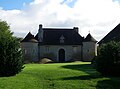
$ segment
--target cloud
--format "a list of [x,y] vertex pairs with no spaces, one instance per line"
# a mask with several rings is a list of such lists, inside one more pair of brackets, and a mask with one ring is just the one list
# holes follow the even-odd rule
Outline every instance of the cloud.
[[[98,40],[99,40],[104,36],[117,25],[120,21],[120,5],[118,1],[108,0],[67,0],[34,0],[34,1],[28,4],[24,4],[22,9],[20,10],[3,10],[3,8],[0,8],[0,17],[2,20],[6,20],[10,25],[11,26],[11,30],[15,33],[16,36],[20,36],[24,37],[30,30],[33,34],[36,34],[38,30],[38,26],[39,24],[43,24],[43,27],[69,27],[78,26],[79,28],[79,32],[82,36],[86,36],[89,32]],[[74,5],[71,7],[69,3],[73,2],[74,1]]]

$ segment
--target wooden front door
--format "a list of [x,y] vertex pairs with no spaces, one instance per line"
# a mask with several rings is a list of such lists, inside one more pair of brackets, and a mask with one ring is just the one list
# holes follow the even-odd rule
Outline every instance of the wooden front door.
[[59,62],[65,62],[65,50],[64,49],[60,49],[59,52]]

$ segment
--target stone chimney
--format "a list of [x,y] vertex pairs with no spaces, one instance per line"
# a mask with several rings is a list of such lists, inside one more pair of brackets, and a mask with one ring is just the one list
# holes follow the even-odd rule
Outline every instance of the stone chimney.
[[77,32],[79,32],[79,28],[77,27],[72,28]]
[[42,24],[39,25],[38,34],[38,38],[39,42],[42,42],[43,40],[43,33]]

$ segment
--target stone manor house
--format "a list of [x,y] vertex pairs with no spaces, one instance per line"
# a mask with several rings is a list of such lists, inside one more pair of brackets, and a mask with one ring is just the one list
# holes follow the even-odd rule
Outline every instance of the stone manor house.
[[44,58],[48,58],[56,62],[74,61],[91,61],[97,54],[97,41],[92,37],[90,33],[85,37],[87,38],[82,37],[78,32],[79,31],[78,27],[74,27],[69,29],[67,28],[43,28],[41,24],[40,23],[38,32],[35,37],[34,35],[33,35],[29,32],[26,36],[21,42],[21,46],[23,51],[25,61],[26,60],[28,60],[32,62],[37,62],[41,59]]

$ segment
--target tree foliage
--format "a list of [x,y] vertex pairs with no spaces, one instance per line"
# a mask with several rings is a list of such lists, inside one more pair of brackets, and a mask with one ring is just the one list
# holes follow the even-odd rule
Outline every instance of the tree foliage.
[[112,41],[113,42],[110,42],[106,44],[101,45],[99,49],[98,55],[95,59],[95,63],[94,61],[95,67],[97,70],[98,71],[102,74],[104,75],[115,76],[120,75],[120,42],[117,43]]
[[21,51],[22,52],[20,47],[20,43],[16,37],[12,36],[13,34],[10,30],[9,31],[10,27],[5,21],[1,21],[0,19],[0,76],[11,76],[16,74],[20,72],[23,68],[23,62],[22,55]]

